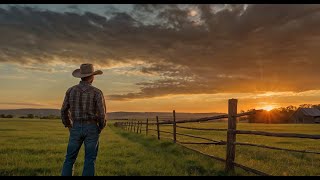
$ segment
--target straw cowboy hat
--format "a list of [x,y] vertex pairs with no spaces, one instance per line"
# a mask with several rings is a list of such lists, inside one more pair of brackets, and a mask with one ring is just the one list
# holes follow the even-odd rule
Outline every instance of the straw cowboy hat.
[[72,75],[77,78],[81,78],[88,77],[94,75],[100,75],[104,73],[100,70],[94,71],[94,68],[92,64],[82,64],[80,67],[80,69],[77,69],[73,71]]

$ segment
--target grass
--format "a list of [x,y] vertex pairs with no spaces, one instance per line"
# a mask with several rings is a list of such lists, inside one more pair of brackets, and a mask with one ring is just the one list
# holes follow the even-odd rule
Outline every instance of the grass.
[[[241,164],[267,173],[273,175],[277,175],[284,176],[288,175],[293,176],[320,176],[320,155],[298,153],[266,149],[256,147],[236,146],[236,162]],[[247,135],[237,135],[237,142],[245,142],[284,148],[300,150],[311,150],[320,152],[320,140],[314,140],[291,138],[282,138]],[[320,134],[320,124],[314,124],[305,125],[299,124],[255,124],[239,123],[237,129],[242,130],[253,130],[274,132],[300,133],[305,134]],[[226,132],[204,131],[198,131],[182,129],[178,128],[177,131],[180,133],[191,134],[216,140],[226,140]],[[226,150],[226,146],[191,145],[187,146],[209,154],[214,155],[218,157],[225,158]],[[227,123],[193,123],[191,124],[186,124],[180,125],[187,127],[214,128],[227,128]],[[189,141],[198,142],[202,142],[198,140],[186,137],[178,136],[178,141],[191,142]],[[161,126],[161,130],[172,132],[172,126]],[[171,135],[161,134],[161,137],[166,138],[172,138]],[[149,127],[155,129],[155,126]]]
[[[179,146],[168,141],[157,141],[155,138],[126,132],[113,127],[107,127],[101,135],[99,153],[96,166],[96,175],[101,176],[148,176],[152,175],[157,176],[203,176],[212,175],[216,176],[235,175],[247,175],[244,171],[237,170],[235,174],[224,174],[224,164],[195,153]],[[63,163],[68,140],[68,131],[64,128],[59,120],[37,120],[15,119],[0,119],[0,176],[56,176],[60,175],[61,169]],[[82,147],[76,164],[75,175],[81,175],[84,158],[84,151]]]

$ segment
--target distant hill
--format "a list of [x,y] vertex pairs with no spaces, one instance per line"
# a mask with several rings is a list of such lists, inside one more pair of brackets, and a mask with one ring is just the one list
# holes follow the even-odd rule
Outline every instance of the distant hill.
[[[108,119],[147,119],[145,118],[155,119],[156,115],[157,117],[158,115],[160,120],[171,120],[172,118],[172,113],[164,112],[112,112],[108,113]],[[56,116],[60,116],[60,110],[56,109],[13,109],[9,110],[0,110],[0,114],[10,115],[14,115],[16,117],[25,116],[28,114],[32,114],[36,116],[48,116],[52,115]],[[176,116],[177,120],[185,120],[194,119],[213,116],[222,114],[224,113],[177,113]]]

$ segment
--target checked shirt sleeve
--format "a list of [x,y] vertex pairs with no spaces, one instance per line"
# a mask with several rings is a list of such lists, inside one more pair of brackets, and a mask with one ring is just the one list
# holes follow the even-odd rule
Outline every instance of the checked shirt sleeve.
[[61,110],[61,115],[62,123],[63,123],[65,127],[72,127],[72,124],[70,116],[70,110],[69,112],[70,107],[70,103],[69,101],[71,88],[66,92],[63,104]]
[[96,105],[98,121],[99,127],[101,131],[106,125],[107,121],[106,106],[104,96],[102,91],[99,91],[97,94]]

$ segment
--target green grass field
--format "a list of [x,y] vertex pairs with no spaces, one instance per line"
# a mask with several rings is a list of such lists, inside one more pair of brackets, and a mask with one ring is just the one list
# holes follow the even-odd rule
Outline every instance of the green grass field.
[[[257,147],[237,146],[236,149],[236,162],[241,164],[264,172],[273,175],[296,175],[294,176],[305,175],[307,176],[312,175],[320,176],[320,155],[309,154],[290,152],[275,150],[265,149]],[[237,142],[245,142],[263,145],[299,150],[311,150],[320,152],[320,140],[314,140],[291,138],[282,138],[247,135],[237,135]],[[299,124],[257,124],[239,123],[237,129],[242,130],[254,130],[272,132],[279,132],[298,133],[320,135],[320,125],[318,124],[303,125]],[[196,131],[177,128],[177,132],[187,134],[191,134],[216,140],[222,140],[226,141],[226,132],[206,131]],[[225,158],[226,150],[226,146],[204,145],[187,145],[187,146],[218,157]],[[193,123],[191,124],[181,124],[181,126],[188,127],[213,128],[220,128],[227,129],[227,123]],[[181,142],[205,142],[205,141],[184,137],[178,135],[177,139]],[[160,130],[168,131],[172,132],[172,126],[161,126]],[[161,134],[161,137],[168,138],[173,138],[168,134]],[[157,129],[155,126],[149,128]],[[157,132],[153,132],[154,136]]]
[[[160,176],[171,175],[180,175],[184,176],[191,175],[228,175],[223,172],[224,164],[210,159],[167,141],[159,141],[152,137],[130,133],[121,130],[110,126],[101,135],[99,153],[96,166],[96,175],[113,176],[131,176],[135,175],[139,176],[154,175]],[[53,176],[60,175],[61,168],[63,163],[68,140],[68,130],[64,128],[59,120],[37,120],[15,119],[0,119],[0,175],[3,176],[39,176],[46,175]],[[82,148],[76,163],[75,175],[81,175],[84,157],[84,152]],[[237,170],[235,175],[247,175],[243,171]]]
[[[228,175],[224,173],[224,164],[188,150],[178,145],[173,144],[170,140],[166,140],[163,138],[173,138],[169,135],[165,134],[161,134],[162,140],[158,141],[154,136],[148,136],[127,132],[112,126],[112,122],[109,122],[109,126],[101,135],[99,153],[96,168],[96,175],[115,176],[121,175],[126,176],[136,175],[140,176],[153,175],[162,176],[169,175],[198,175],[202,176],[209,175]],[[61,169],[65,154],[68,138],[68,132],[62,125],[59,120],[37,120],[15,119],[0,119],[0,175],[60,175]],[[272,175],[320,175],[320,155],[295,153],[251,147],[237,146],[236,151],[236,162],[262,171]],[[237,141],[301,150],[309,150],[320,151],[320,142],[317,140],[312,140],[289,138],[281,138],[245,135],[237,135]],[[251,124],[239,123],[237,129],[250,130],[257,130],[273,132],[285,132],[311,134],[320,134],[320,125],[281,125],[259,124]],[[217,140],[226,140],[226,132],[198,131],[179,129],[177,132],[197,135]],[[190,147],[225,159],[225,146],[220,146],[188,145]],[[226,128],[227,123],[195,123],[191,124],[184,124],[181,126],[209,128]],[[81,175],[84,157],[84,152],[82,148],[76,163],[75,175]],[[178,136],[179,141],[189,141],[201,142],[201,141],[183,137]],[[237,168],[235,175],[251,175]],[[172,127],[168,126],[162,126],[160,130],[172,131]],[[155,134],[150,131],[150,135]]]

